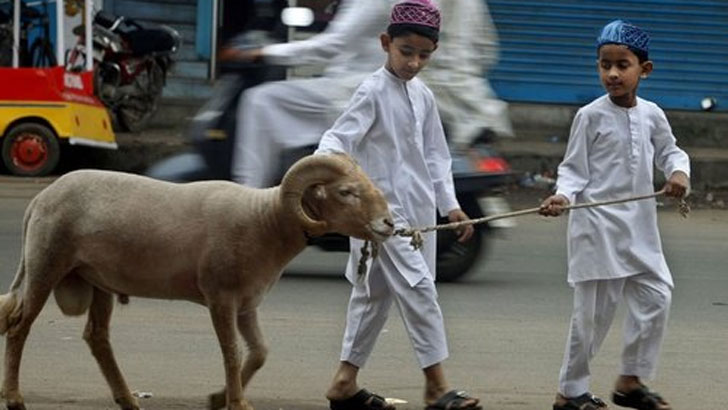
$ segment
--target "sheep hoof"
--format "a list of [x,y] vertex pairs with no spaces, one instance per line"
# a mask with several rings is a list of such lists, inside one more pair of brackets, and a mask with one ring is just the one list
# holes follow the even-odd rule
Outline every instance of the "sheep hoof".
[[7,401],[6,404],[7,410],[26,410],[26,408],[23,402],[14,402]]
[[225,408],[228,410],[254,410],[254,408],[244,399],[237,402],[232,402],[229,404],[227,404],[226,393],[224,389],[223,391],[211,394],[208,397],[208,410],[217,410]]
[[114,400],[119,406],[121,410],[141,410],[137,402],[133,399],[122,398],[118,398]]
[[229,403],[227,410],[254,410],[254,409],[245,399],[238,401]]
[[0,397],[4,398],[7,410],[26,410],[22,396],[19,394],[15,394],[13,395],[5,393],[5,391],[0,392]]
[[226,407],[226,394],[224,389],[223,391],[211,394],[208,397],[208,410],[217,410],[222,409]]

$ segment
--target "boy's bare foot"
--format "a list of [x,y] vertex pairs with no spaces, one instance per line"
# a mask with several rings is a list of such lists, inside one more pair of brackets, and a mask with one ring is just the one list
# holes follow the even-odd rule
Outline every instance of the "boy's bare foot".
[[342,400],[347,399],[355,395],[360,389],[356,383],[347,381],[340,380],[336,380],[330,387],[326,394],[326,398],[330,400]]
[[342,360],[334,376],[330,386],[326,394],[326,398],[330,400],[343,400],[351,398],[362,389],[358,386],[357,379],[359,368],[348,362]]

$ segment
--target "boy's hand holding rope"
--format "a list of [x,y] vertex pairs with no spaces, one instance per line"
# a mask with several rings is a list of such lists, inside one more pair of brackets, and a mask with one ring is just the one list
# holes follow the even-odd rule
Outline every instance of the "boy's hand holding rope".
[[[439,230],[450,229],[455,229],[467,225],[472,225],[490,222],[495,220],[508,218],[530,214],[541,213],[545,207],[540,206],[539,207],[504,213],[492,215],[470,220],[455,222],[433,226],[420,228],[401,228],[396,230],[393,234],[405,237],[412,237],[411,244],[414,249],[420,249],[424,242],[422,233]],[[663,188],[662,190],[650,194],[619,199],[576,204],[572,205],[564,205],[560,207],[563,211],[582,208],[588,208],[637,201],[657,197],[665,194],[667,189]],[[361,250],[361,257],[359,262],[358,271],[360,278],[366,271],[366,260],[370,254],[368,247],[370,243],[366,240]],[[687,217],[690,210],[689,206],[683,197],[679,199],[678,210],[683,217]],[[372,257],[376,257],[377,249],[377,245],[372,242]]]

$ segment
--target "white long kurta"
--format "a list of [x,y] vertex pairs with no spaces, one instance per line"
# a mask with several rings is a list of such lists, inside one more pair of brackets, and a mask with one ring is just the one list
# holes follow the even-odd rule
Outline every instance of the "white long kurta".
[[[398,78],[382,67],[364,81],[354,95],[348,107],[331,128],[323,135],[317,152],[346,152],[354,157],[373,181],[383,192],[389,204],[396,226],[422,227],[435,224],[437,209],[443,216],[459,207],[455,194],[452,176],[450,155],[432,93],[418,78],[406,82]],[[424,246],[420,251],[413,250],[407,238],[393,237],[382,244],[379,252],[386,252],[398,270],[412,287],[426,275],[435,276],[436,244],[434,233],[427,233]],[[362,241],[352,238],[350,258],[347,267],[346,277],[355,284],[356,279]]]
[[[666,179],[677,170],[691,175],[688,155],[679,148],[663,111],[654,103],[638,98],[636,106],[629,108],[618,107],[605,95],[578,110],[574,120],[564,159],[558,168],[557,193],[565,196],[573,203],[608,200],[653,193],[653,166],[664,172]],[[654,199],[570,211],[568,237],[568,281],[572,283],[600,279],[622,278],[642,273],[653,273],[668,285],[673,286],[672,278],[664,257],[657,225],[656,204]]]

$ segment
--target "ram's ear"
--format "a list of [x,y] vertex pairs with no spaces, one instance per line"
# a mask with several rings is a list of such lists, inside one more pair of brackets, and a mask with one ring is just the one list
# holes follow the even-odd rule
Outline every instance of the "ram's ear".
[[327,193],[324,185],[322,184],[317,184],[312,188],[315,200],[325,200],[327,197]]

